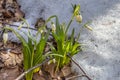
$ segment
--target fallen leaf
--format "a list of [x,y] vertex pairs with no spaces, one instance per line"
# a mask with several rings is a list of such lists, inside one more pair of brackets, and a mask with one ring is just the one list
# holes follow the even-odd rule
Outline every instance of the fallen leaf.
[[3,11],[3,16],[6,18],[11,18],[12,16],[12,15],[9,11],[5,11],[4,13]]
[[45,71],[49,72],[52,78],[57,78],[57,73],[56,75],[55,70],[56,64],[50,63],[52,64],[47,65],[47,63],[44,68],[45,68]]
[[36,23],[35,26],[35,28],[38,28],[44,25],[45,24],[45,20],[44,20],[41,18],[39,18]]
[[2,70],[0,72],[0,80],[13,80],[19,76],[20,74],[19,67],[17,66],[14,68],[5,68],[7,67],[2,68]]
[[11,3],[12,5],[13,1],[14,0],[7,0],[6,4],[7,3]]
[[0,0],[0,20],[1,22],[10,23],[8,22],[12,23],[10,22],[16,22],[21,20],[22,17],[23,19],[24,15],[23,13],[20,9],[20,7],[16,0]]
[[65,65],[61,70],[64,76],[67,76],[71,74],[72,72],[71,71],[71,67],[67,65]]
[[8,67],[13,67],[17,65],[17,64],[21,64],[23,59],[22,55],[23,56],[24,55],[20,54],[18,55],[10,52],[8,53],[4,54],[6,53],[2,53],[1,52],[0,57],[4,63],[5,66]]
[[4,46],[3,45],[3,42],[0,42],[0,47]]
[[16,9],[15,16],[15,17],[19,20],[24,17],[24,14],[20,9]]
[[45,78],[37,73],[36,72],[33,76],[33,80],[47,80]]

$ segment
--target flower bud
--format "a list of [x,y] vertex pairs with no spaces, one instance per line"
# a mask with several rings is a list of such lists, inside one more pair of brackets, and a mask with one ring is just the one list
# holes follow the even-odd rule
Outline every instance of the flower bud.
[[50,65],[50,63],[52,62],[48,61],[48,65]]
[[57,60],[53,59],[53,63],[56,63],[56,61]]
[[49,65],[53,62],[52,61],[53,60],[48,61],[48,65]]
[[3,40],[4,44],[6,44],[8,40],[8,33],[5,32],[3,35]]
[[57,31],[56,30],[56,27],[54,23],[51,23],[51,27],[53,32]]
[[79,15],[74,16],[76,17],[76,21],[80,23],[82,22],[82,17],[83,16]]
[[86,28],[90,30],[91,32],[93,29],[91,27],[86,24],[85,26],[84,24],[85,28]]
[[41,35],[43,33],[43,29],[41,29],[40,31]]

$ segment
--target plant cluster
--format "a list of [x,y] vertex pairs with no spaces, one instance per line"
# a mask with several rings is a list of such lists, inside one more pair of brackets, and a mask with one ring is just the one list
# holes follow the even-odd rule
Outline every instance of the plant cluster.
[[[23,32],[28,38],[28,40],[25,40],[24,37],[17,32],[12,28],[8,27],[5,27],[6,30],[9,30],[13,32],[19,39],[22,43],[23,49],[23,55],[24,59],[23,62],[24,66],[24,70],[26,71],[30,68],[37,65],[38,64],[42,63],[46,58],[47,57],[51,57],[55,58],[50,62],[55,62],[57,66],[56,67],[56,71],[61,68],[65,65],[69,63],[70,61],[69,57],[66,55],[69,54],[71,56],[73,56],[79,52],[80,50],[81,52],[81,45],[78,41],[80,34],[78,36],[76,40],[74,37],[75,30],[73,28],[70,38],[67,34],[69,28],[71,24],[75,17],[78,23],[81,23],[82,21],[82,17],[80,13],[80,5],[74,5],[73,8],[73,14],[68,25],[64,24],[65,23],[60,24],[57,16],[55,15],[52,16],[48,18],[43,26],[37,31],[36,36],[34,36],[30,33],[29,29],[29,25],[28,28],[28,34],[24,32]],[[41,68],[38,68],[32,71],[27,74],[26,75],[26,80],[32,80],[33,73],[39,70]],[[49,42],[47,42],[48,38],[50,34],[51,34],[56,43],[56,47],[52,44]],[[49,45],[51,50],[45,54],[43,54],[45,49],[46,44],[48,44]],[[51,22],[51,29],[51,30],[46,29],[45,27],[48,22]],[[7,36],[6,33],[3,36],[4,42],[6,43]],[[54,18],[55,18],[55,22],[53,22],[50,21]],[[21,29],[21,26],[19,26],[18,29]],[[40,36],[39,42],[37,38],[39,37]],[[25,23],[25,20],[24,21]]]

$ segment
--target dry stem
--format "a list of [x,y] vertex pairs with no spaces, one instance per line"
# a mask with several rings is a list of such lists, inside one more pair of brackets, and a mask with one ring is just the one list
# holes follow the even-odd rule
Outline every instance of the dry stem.
[[51,61],[50,57],[49,59],[47,59],[40,64],[37,65],[31,68],[24,72],[14,80],[20,80],[21,79],[28,73],[34,69],[35,69],[41,66],[45,63],[49,61],[50,59]]
[[[89,80],[92,80],[86,73],[79,64],[75,61],[74,60],[68,53],[67,55],[71,60],[72,61],[76,64],[83,73],[85,77]],[[75,77],[74,75],[73,78],[80,77],[84,76],[82,75],[83,76],[78,75],[78,76]],[[68,78],[68,80],[69,80],[69,79]]]

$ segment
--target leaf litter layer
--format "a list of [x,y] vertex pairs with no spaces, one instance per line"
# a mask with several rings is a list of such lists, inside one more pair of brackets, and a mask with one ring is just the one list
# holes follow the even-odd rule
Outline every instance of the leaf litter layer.
[[2,23],[10,23],[20,21],[22,17],[23,18],[24,17],[24,13],[20,10],[20,6],[17,2],[16,0],[0,0],[0,25],[2,25]]

